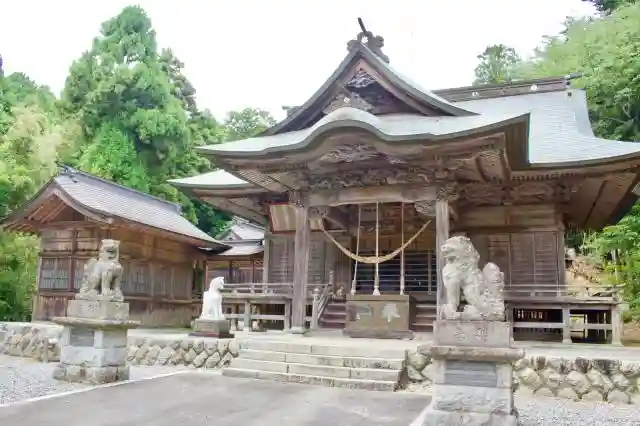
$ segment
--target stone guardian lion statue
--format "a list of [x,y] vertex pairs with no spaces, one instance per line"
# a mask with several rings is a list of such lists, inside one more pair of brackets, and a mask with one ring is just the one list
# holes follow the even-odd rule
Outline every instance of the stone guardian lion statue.
[[[450,238],[442,245],[441,250],[445,263],[442,273],[446,301],[442,307],[440,316],[447,319],[486,320],[505,321],[505,311],[503,295],[504,283],[504,275],[496,264],[490,262],[480,271],[478,264],[480,256],[469,238],[462,236],[455,236]],[[460,303],[461,291],[467,303],[462,312],[458,311]]]
[[79,299],[121,301],[124,300],[121,288],[121,282],[123,269],[119,261],[119,241],[110,239],[106,239],[101,242],[98,258],[92,258],[85,264],[81,287],[75,299]]

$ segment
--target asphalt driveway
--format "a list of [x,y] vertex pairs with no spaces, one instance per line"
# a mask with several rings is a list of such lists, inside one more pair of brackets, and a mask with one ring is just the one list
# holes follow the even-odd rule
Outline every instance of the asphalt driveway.
[[0,408],[0,425],[25,426],[174,426],[180,422],[201,426],[259,426],[270,425],[287,426],[368,425],[408,426],[417,417],[427,404],[425,396],[399,393],[366,391],[223,377],[204,373],[187,373],[104,388]]

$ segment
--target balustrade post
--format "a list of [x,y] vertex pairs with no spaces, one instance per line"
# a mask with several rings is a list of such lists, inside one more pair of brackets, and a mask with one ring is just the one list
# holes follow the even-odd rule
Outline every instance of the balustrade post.
[[320,304],[320,289],[316,286],[313,291],[312,317],[311,326],[312,330],[318,329],[319,314]]

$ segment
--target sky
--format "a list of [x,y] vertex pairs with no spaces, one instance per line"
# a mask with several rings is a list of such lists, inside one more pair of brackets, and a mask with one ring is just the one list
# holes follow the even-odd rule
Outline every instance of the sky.
[[558,34],[566,16],[582,16],[594,12],[589,4],[580,0],[371,0],[367,1],[343,0],[304,1],[300,0],[151,0],[134,2],[125,0],[22,0],[3,3],[0,13],[0,53],[3,57],[5,72],[22,71],[39,83],[50,86],[56,94],[62,90],[70,64],[90,47],[92,39],[99,33],[100,24],[130,4],[138,4],[146,10],[152,21],[161,47],[170,47],[185,64],[185,74],[196,88],[198,104],[221,118],[230,110],[252,107],[267,109],[280,119],[284,116],[282,105],[300,105],[314,93],[331,74],[346,54],[346,43],[360,32],[356,18],[362,17],[368,30],[385,38],[384,53],[389,56],[393,67],[422,86],[431,89],[471,85],[478,55],[488,45],[502,43],[512,47],[522,56],[527,57],[546,35]]

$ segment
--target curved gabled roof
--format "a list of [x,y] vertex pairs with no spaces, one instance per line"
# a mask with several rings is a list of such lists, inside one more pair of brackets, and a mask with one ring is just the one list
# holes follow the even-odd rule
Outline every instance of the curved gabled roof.
[[8,226],[12,223],[21,219],[28,212],[37,207],[40,199],[52,196],[58,196],[69,202],[72,208],[79,207],[83,213],[94,215],[100,219],[108,222],[110,218],[115,218],[171,233],[180,236],[195,240],[207,247],[228,247],[199,229],[180,214],[180,209],[179,205],[115,183],[81,171],[66,167],[67,171],[56,176],[20,209],[0,221],[0,227]]
[[273,153],[303,150],[321,138],[323,134],[341,128],[357,128],[370,132],[385,142],[433,141],[445,140],[482,132],[521,121],[527,121],[527,114],[512,114],[506,113],[487,115],[474,115],[459,117],[446,116],[430,117],[413,114],[399,114],[383,116],[376,116],[360,109],[344,107],[331,112],[311,127],[302,130],[268,136],[257,137],[229,143],[205,146],[197,148],[200,153],[214,155],[221,158],[227,156],[260,156]]
[[363,44],[355,42],[351,45],[354,46],[329,78],[309,99],[292,114],[281,122],[262,132],[259,136],[269,136],[304,129],[323,108],[326,102],[336,95],[336,89],[341,86],[340,80],[348,76],[360,60],[363,60],[385,79],[399,90],[409,95],[413,99],[426,107],[441,111],[443,115],[460,116],[476,115],[474,113],[452,103],[430,91],[426,90],[393,69]]

